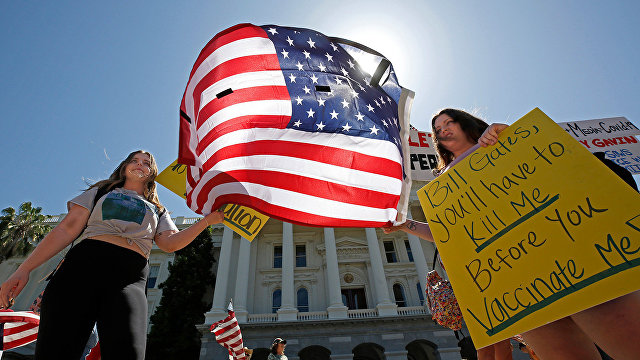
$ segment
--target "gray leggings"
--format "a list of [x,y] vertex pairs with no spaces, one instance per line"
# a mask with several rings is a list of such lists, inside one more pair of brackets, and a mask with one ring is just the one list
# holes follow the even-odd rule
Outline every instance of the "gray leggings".
[[35,353],[35,360],[64,359],[75,360],[80,359],[93,327],[97,323],[102,359],[144,359],[147,328],[147,302],[145,292],[148,273],[148,263],[146,259],[134,251],[98,240],[84,240],[72,248],[61,266],[48,284],[43,296],[41,307],[41,319]]

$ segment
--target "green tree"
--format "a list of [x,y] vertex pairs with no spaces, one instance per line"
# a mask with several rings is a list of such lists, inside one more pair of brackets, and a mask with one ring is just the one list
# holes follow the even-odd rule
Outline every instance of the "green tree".
[[3,209],[0,219],[0,263],[13,256],[21,256],[26,255],[52,228],[43,222],[50,216],[41,214],[42,208],[38,207],[34,208],[31,202],[25,202],[20,205],[17,215],[15,209],[11,207]]
[[176,252],[175,260],[169,267],[170,274],[166,281],[159,286],[163,291],[159,306],[156,311],[151,317],[152,328],[147,341],[146,359],[150,360],[161,359],[177,359],[186,360],[199,358],[201,333],[196,329],[196,325],[204,323],[204,314],[212,305],[204,301],[205,293],[215,280],[212,270],[213,262],[213,245],[211,239],[211,229],[207,228],[188,246]]

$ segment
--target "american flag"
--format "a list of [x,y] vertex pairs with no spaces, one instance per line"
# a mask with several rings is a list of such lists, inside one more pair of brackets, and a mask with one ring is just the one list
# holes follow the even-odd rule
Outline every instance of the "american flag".
[[16,312],[6,309],[8,310],[0,310],[0,329],[2,336],[2,342],[0,346],[1,351],[7,350],[22,346],[35,341],[37,338],[40,317],[32,312]]
[[242,360],[246,359],[241,332],[231,304],[229,306],[229,315],[224,319],[211,325],[210,331],[214,333],[216,341],[223,346],[229,351],[229,360]]
[[[405,219],[410,184],[408,146],[409,114],[414,93],[400,87],[390,62],[380,54],[362,45],[346,40],[327,37],[313,30],[267,25],[240,24],[219,33],[203,48],[194,65],[181,103],[179,163],[190,165],[187,172],[187,203],[196,213],[206,214],[226,203],[235,203],[251,207],[267,215],[301,225],[350,227],[376,227]],[[373,70],[367,72],[361,67],[371,63]]]

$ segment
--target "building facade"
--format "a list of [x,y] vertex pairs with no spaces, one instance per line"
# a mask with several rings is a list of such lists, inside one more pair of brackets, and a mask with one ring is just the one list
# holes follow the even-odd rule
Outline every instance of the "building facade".
[[[210,325],[227,316],[227,306],[231,298],[246,346],[255,350],[253,360],[266,359],[272,340],[278,336],[287,339],[286,355],[292,360],[355,359],[413,359],[461,359],[460,350],[453,332],[438,325],[432,320],[425,302],[424,291],[426,274],[431,269],[434,251],[434,244],[402,232],[385,234],[378,228],[317,228],[294,225],[271,218],[252,243],[223,225],[214,226],[213,235],[216,282],[214,291],[209,295],[213,305],[205,315],[205,323],[199,326],[202,334],[201,359],[227,359],[227,351],[216,342],[209,330]],[[174,260],[174,254],[165,253],[154,245],[149,260],[150,270],[148,292],[149,318],[161,301],[162,291],[157,287],[169,277],[168,265]],[[63,256],[64,251],[33,272],[29,283],[16,300],[15,309],[27,309],[35,297],[43,290],[46,283],[39,280],[55,268]],[[14,258],[0,264],[0,280],[4,281],[25,258]],[[410,201],[410,215],[417,220],[425,220],[415,194]],[[199,218],[173,217],[179,230],[189,226]],[[64,218],[64,213],[46,220],[53,226]],[[19,352],[33,353],[29,346]]]
[[[227,316],[227,305],[233,298],[233,307],[241,328],[245,346],[255,350],[252,360],[266,359],[271,342],[277,337],[285,338],[287,342],[286,354],[291,360],[352,359],[414,359],[461,359],[460,350],[453,332],[434,323],[425,304],[424,294],[426,274],[431,268],[435,248],[433,244],[402,232],[386,234],[380,229],[366,228],[316,228],[294,225],[271,218],[252,243],[225,227],[221,239],[212,309],[205,314],[205,323],[199,327],[202,333],[201,359],[221,359],[228,355],[226,350],[216,342],[209,330],[211,324]],[[410,215],[418,220],[424,220],[416,195],[411,200]]]

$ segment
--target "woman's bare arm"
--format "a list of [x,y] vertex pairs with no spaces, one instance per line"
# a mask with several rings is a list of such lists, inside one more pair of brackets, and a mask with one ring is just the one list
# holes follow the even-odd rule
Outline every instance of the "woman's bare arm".
[[396,226],[387,227],[383,227],[383,231],[387,234],[400,230],[405,232],[416,236],[422,239],[433,242],[434,240],[429,225],[425,223],[413,220],[409,220],[404,223]]
[[207,226],[221,223],[224,219],[224,211],[214,211],[189,227],[181,231],[176,231],[172,230],[163,232],[156,235],[155,240],[156,243],[160,249],[166,252],[173,252],[182,249],[194,240]]
[[28,281],[30,272],[44,263],[62,250],[78,237],[86,225],[90,214],[89,210],[81,206],[72,203],[69,212],[58,225],[47,234],[23,263],[18,268],[0,287],[0,307],[8,307],[11,299],[15,298],[22,290]]

